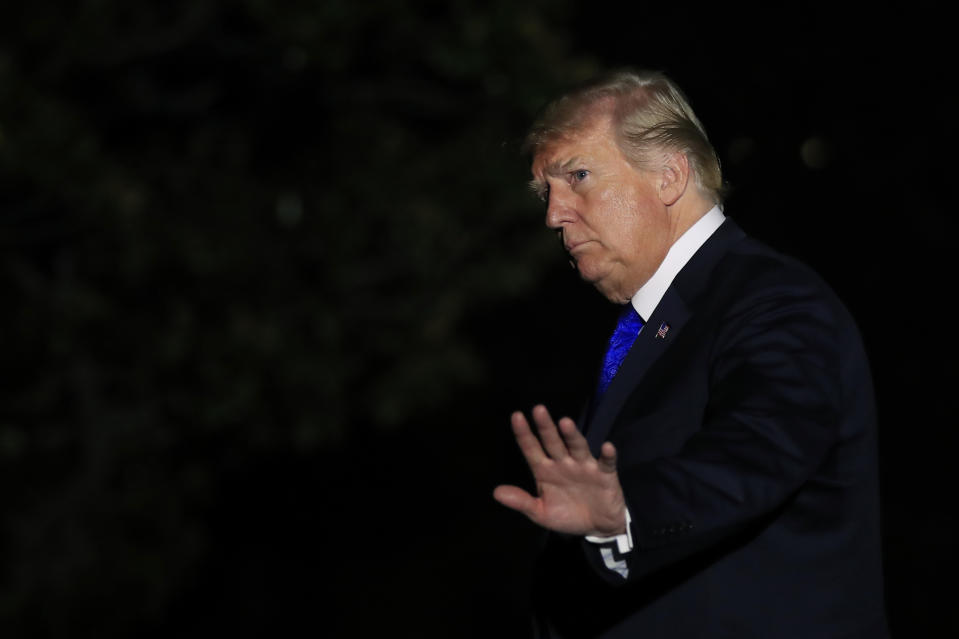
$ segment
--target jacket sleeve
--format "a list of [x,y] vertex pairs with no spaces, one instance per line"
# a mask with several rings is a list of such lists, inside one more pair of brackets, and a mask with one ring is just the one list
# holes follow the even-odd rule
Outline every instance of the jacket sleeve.
[[834,310],[814,288],[788,288],[743,299],[725,313],[709,345],[709,354],[698,361],[705,363],[707,390],[700,425],[664,424],[666,428],[685,428],[691,433],[678,450],[619,470],[632,522],[633,550],[626,555],[629,581],[636,580],[657,569],[737,537],[741,533],[758,532],[766,520],[784,509],[821,466],[840,440],[841,388],[837,320]]

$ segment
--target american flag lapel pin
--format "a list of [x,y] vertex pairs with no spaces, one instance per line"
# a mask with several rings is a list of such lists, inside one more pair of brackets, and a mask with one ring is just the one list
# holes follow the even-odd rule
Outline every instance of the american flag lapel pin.
[[654,338],[659,339],[665,339],[667,333],[670,327],[669,323],[662,322],[659,327]]

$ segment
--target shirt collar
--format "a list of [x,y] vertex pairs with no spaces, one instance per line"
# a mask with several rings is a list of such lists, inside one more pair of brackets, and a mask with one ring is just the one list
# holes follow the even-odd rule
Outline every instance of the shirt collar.
[[649,319],[675,277],[698,250],[720,226],[726,218],[718,205],[712,208],[696,222],[673,243],[659,267],[653,275],[636,293],[631,300],[633,307],[645,321]]

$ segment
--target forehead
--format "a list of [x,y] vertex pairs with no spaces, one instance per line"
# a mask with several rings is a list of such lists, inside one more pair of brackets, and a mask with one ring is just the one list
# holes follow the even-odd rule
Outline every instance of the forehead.
[[544,143],[535,153],[531,166],[534,177],[540,179],[548,175],[558,175],[572,169],[576,164],[586,161],[593,161],[620,152],[615,141],[610,123],[604,120],[594,123],[593,125]]

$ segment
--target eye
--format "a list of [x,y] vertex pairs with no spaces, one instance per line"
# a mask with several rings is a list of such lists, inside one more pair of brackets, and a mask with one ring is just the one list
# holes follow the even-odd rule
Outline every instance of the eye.
[[589,175],[589,171],[584,169],[580,169],[570,172],[570,178],[571,182],[581,182]]
[[539,189],[538,194],[539,198],[544,202],[548,202],[549,197],[550,189],[549,185],[545,185]]

